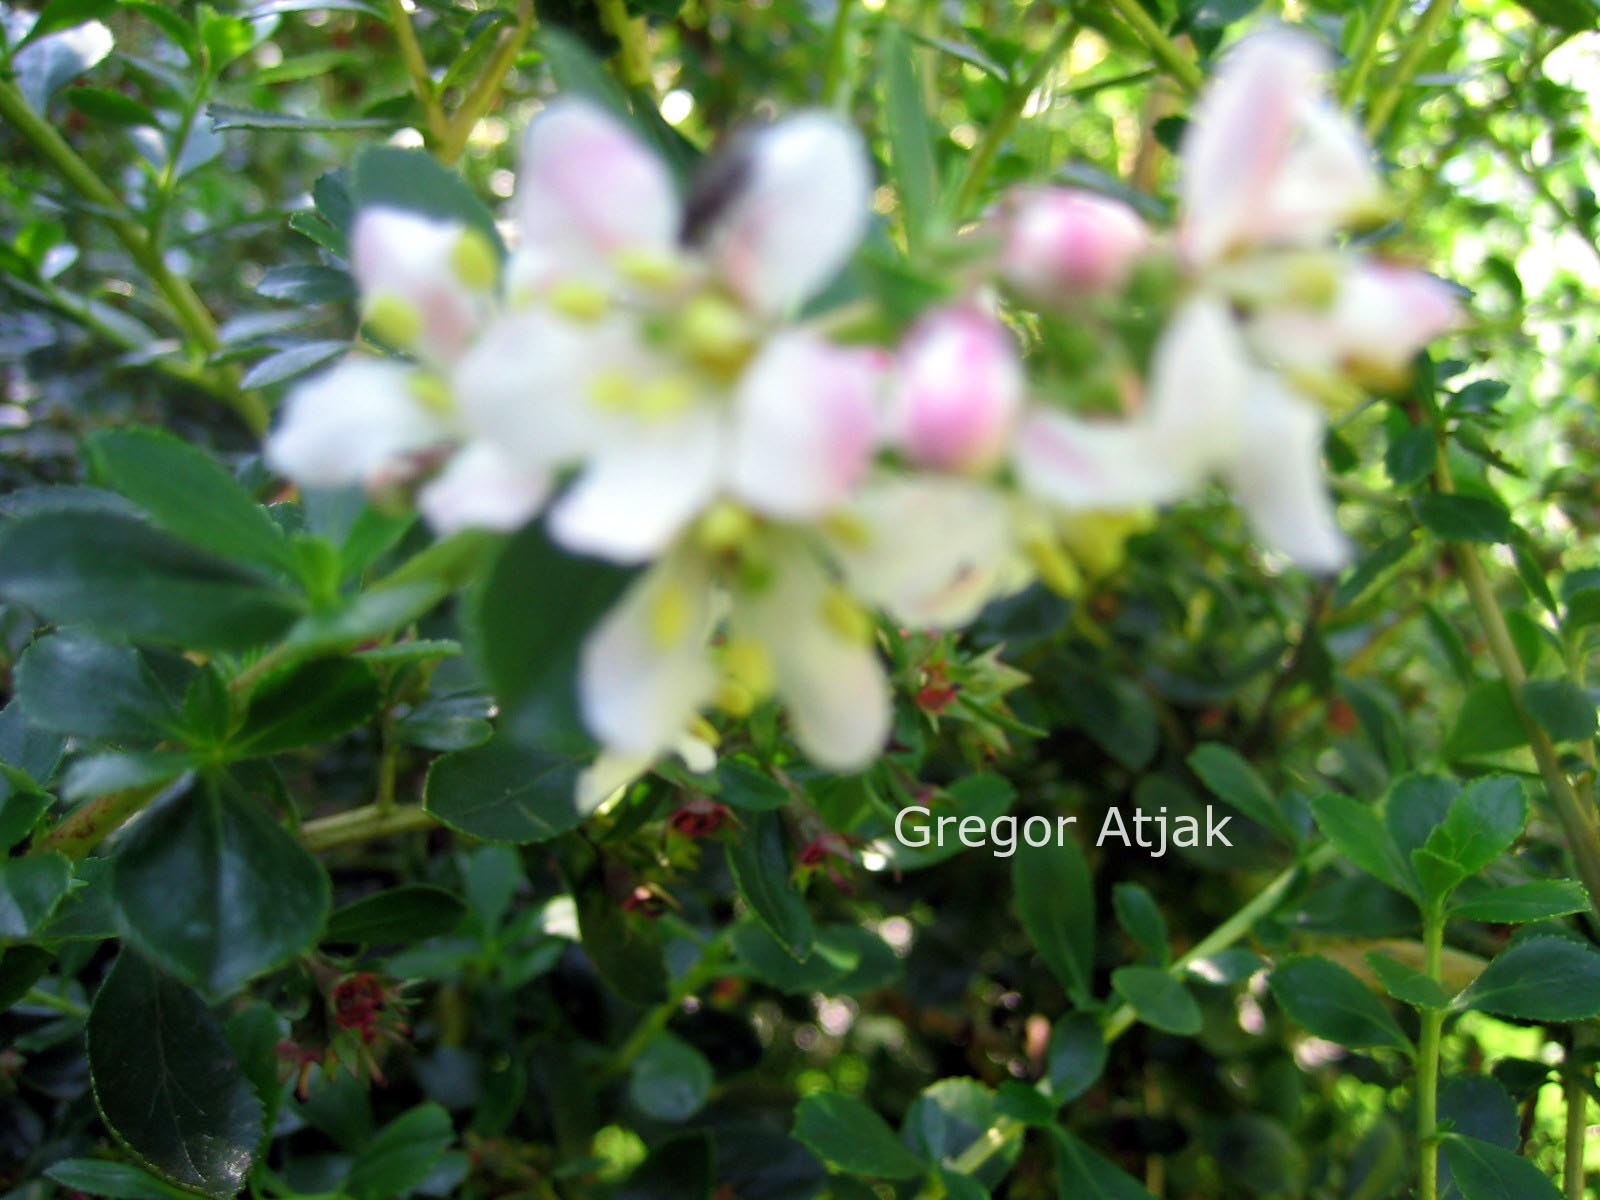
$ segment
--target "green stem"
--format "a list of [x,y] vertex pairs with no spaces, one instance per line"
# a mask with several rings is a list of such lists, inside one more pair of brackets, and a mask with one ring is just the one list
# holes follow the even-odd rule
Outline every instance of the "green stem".
[[1401,0],[1380,0],[1378,11],[1373,13],[1341,91],[1341,100],[1345,107],[1351,107],[1360,95],[1376,59],[1378,48],[1384,33],[1395,21],[1401,5]]
[[436,145],[443,144],[447,136],[447,121],[435,91],[432,79],[409,13],[401,0],[387,0],[388,22],[395,37],[400,56],[411,82],[412,89],[423,109],[425,122],[430,139]]
[[1366,133],[1370,139],[1376,140],[1387,127],[1404,89],[1415,74],[1425,54],[1434,46],[1439,28],[1451,8],[1452,0],[1431,0],[1407,44],[1399,62],[1372,102],[1367,114]]
[[[1166,968],[1168,975],[1178,976],[1192,964],[1226,949],[1245,937],[1258,922],[1275,910],[1304,874],[1312,874],[1334,861],[1338,855],[1332,845],[1325,843],[1282,872],[1225,921]],[[952,1172],[971,1175],[1025,1131],[1026,1126],[1013,1118],[1002,1116],[950,1164]],[[1136,1013],[1130,1005],[1123,1004],[1110,1015],[1103,1027],[1103,1038],[1107,1044],[1113,1043],[1136,1022]],[[1035,1085],[1037,1090],[1048,1095],[1048,1082],[1043,1080]]]
[[836,0],[836,13],[830,29],[826,55],[826,63],[821,92],[823,103],[836,111],[845,112],[849,108],[854,90],[856,56],[851,53],[855,0]]
[[964,215],[974,203],[1002,147],[1018,123],[1029,96],[1037,89],[1075,39],[1079,28],[1074,21],[1063,21],[1047,46],[1037,57],[1025,77],[1011,88],[1000,109],[989,122],[982,138],[973,149],[954,201],[956,216]]
[[1109,4],[1135,32],[1153,56],[1188,93],[1198,92],[1204,81],[1203,72],[1160,28],[1138,0],[1109,0]]
[[156,798],[166,787],[164,783],[104,794],[80,804],[47,834],[33,843],[28,853],[59,853],[73,859],[81,858],[134,815]]
[[56,995],[37,987],[27,989],[22,1002],[54,1010],[68,1016],[85,1020],[90,1014],[89,1008],[64,997]]
[[[1437,1108],[1440,1044],[1445,1011],[1431,1008],[1422,1010],[1417,1062],[1416,1130],[1418,1146],[1418,1200],[1438,1200],[1438,1147]],[[1441,981],[1441,971],[1444,918],[1436,905],[1430,905],[1423,917],[1423,935],[1425,954],[1425,972],[1431,980]]]
[[643,18],[632,17],[628,12],[625,0],[596,0],[602,27],[620,42],[620,49],[616,59],[620,76],[627,86],[649,92],[653,85],[647,27]]
[[360,807],[330,816],[306,822],[300,828],[300,839],[308,850],[319,851],[378,838],[432,829],[438,823],[421,805],[392,806],[386,809],[377,804]]
[[603,1065],[599,1074],[602,1080],[613,1079],[623,1075],[650,1043],[664,1031],[667,1025],[688,998],[711,982],[721,972],[727,937],[723,932],[705,943],[699,960],[673,983],[666,1000],[650,1009]]
[[[220,346],[216,323],[190,283],[172,272],[146,230],[134,219],[118,196],[63,138],[55,127],[33,110],[14,83],[0,79],[0,117],[4,118],[51,166],[73,190],[98,209],[111,230],[165,300],[175,320],[187,337],[209,356]],[[226,399],[256,435],[266,432],[268,413],[258,397],[234,389]]]
[[[1565,1200],[1586,1200],[1585,1148],[1587,1137],[1587,1093],[1576,1063],[1568,1062],[1563,1080],[1563,1088],[1565,1107],[1565,1127],[1563,1180]],[[1574,1044],[1568,1043],[1569,1058],[1573,1057]]]
[[490,60],[451,120],[439,143],[438,158],[447,165],[453,164],[461,154],[479,120],[486,115],[498,98],[504,78],[512,68],[526,43],[534,22],[534,6],[531,0],[522,0],[514,27],[502,35]]

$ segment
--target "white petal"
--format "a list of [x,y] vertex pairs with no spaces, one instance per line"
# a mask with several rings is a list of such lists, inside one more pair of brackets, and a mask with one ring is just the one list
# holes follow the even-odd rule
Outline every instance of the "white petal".
[[794,547],[775,564],[773,578],[763,590],[736,596],[733,620],[737,630],[763,644],[772,658],[778,694],[788,711],[797,743],[812,761],[828,770],[851,771],[866,768],[883,750],[891,729],[892,711],[887,680],[872,640],[845,635],[825,617],[830,582],[823,570],[802,548]]
[[637,425],[630,434],[600,452],[556,502],[551,515],[552,535],[570,550],[622,562],[642,561],[662,552],[716,493],[721,467],[723,441],[714,412],[698,407],[681,417]]
[[645,774],[652,767],[653,759],[647,756],[602,751],[589,766],[580,772],[575,789],[575,806],[581,814],[590,815],[602,807],[608,799]]
[[1335,571],[1348,561],[1349,545],[1337,524],[1322,468],[1324,418],[1316,407],[1285,390],[1272,376],[1260,372],[1252,383],[1238,451],[1224,473],[1238,503],[1243,507],[1260,540],[1310,571]]
[[493,446],[477,442],[460,450],[418,494],[418,507],[435,530],[445,534],[464,528],[518,529],[541,507],[551,485],[547,472],[524,469]]
[[1462,313],[1454,291],[1442,280],[1423,271],[1365,261],[1346,274],[1334,307],[1333,322],[1342,355],[1347,363],[1362,364],[1392,373],[1404,371],[1420,349],[1455,325]]
[[981,471],[993,466],[1003,455],[1023,400],[1025,382],[1015,339],[999,319],[971,305],[951,305],[924,315],[908,336],[899,356],[893,422],[899,443],[914,463],[943,469]]
[[636,581],[587,638],[580,655],[579,699],[586,726],[607,750],[651,761],[679,743],[699,709],[711,699],[717,679],[706,648],[714,617],[714,597],[707,574],[698,563],[681,557],[664,561]]
[[333,486],[370,481],[406,455],[449,441],[452,433],[438,415],[418,401],[411,385],[412,370],[397,363],[352,357],[294,388],[288,395],[276,427],[265,444],[264,457],[270,468],[308,487]]
[[[460,355],[487,313],[492,291],[492,257],[485,263],[481,256],[492,253],[487,246],[477,246],[474,267],[491,272],[487,278],[465,279],[460,265],[462,240],[480,236],[455,223],[433,220],[395,209],[369,208],[358,213],[350,235],[351,267],[361,292],[364,310],[370,315],[382,311],[380,305],[401,305],[415,324],[416,336],[404,338],[396,348],[412,351],[433,362],[448,362]],[[379,336],[394,336],[385,328],[378,329]]]
[[1231,52],[1196,107],[1181,146],[1182,243],[1187,254],[1197,263],[1207,263],[1256,238],[1265,202],[1278,181],[1300,116],[1326,65],[1326,55],[1314,41],[1285,31],[1249,37]]
[[1144,417],[1154,426],[1168,470],[1195,483],[1232,451],[1249,381],[1250,359],[1242,334],[1224,302],[1202,295],[1188,301],[1173,317],[1153,352]]
[[1285,240],[1303,242],[1325,237],[1352,218],[1379,205],[1383,188],[1366,139],[1350,115],[1318,96],[1303,102],[1294,141],[1263,204],[1267,221],[1275,235]]
[[1006,496],[977,483],[953,477],[919,476],[870,482],[850,507],[850,530],[830,543],[852,591],[907,626],[918,629],[959,627],[971,621],[988,601],[1004,593],[1021,578],[1011,534],[1011,516]]
[[1071,510],[1121,509],[1171,501],[1191,490],[1198,483],[1194,464],[1188,456],[1174,453],[1149,420],[1088,420],[1053,411],[1036,411],[1025,416],[1015,438],[1012,457],[1022,488],[1048,503]]
[[620,253],[668,254],[675,248],[682,220],[680,200],[665,164],[622,121],[590,101],[568,97],[553,102],[531,122],[525,135],[514,203],[525,249],[544,256],[551,265],[579,270],[613,260]]
[[731,487],[747,504],[768,515],[791,520],[821,515],[837,505],[865,471],[873,455],[878,423],[875,400],[879,374],[865,352],[838,347],[806,333],[792,332],[772,339],[745,371],[737,387],[730,462]]
[[751,138],[735,184],[736,192],[707,238],[708,253],[734,291],[755,309],[772,315],[791,311],[820,290],[841,270],[867,227],[871,192],[871,172],[864,144],[855,129],[824,113],[801,113],[781,121]]

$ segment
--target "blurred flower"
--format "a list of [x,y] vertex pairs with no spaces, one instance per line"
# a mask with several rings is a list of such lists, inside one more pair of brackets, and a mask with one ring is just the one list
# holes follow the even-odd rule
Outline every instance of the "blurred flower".
[[699,839],[715,833],[734,820],[732,810],[725,805],[705,797],[692,797],[674,811],[669,819],[669,825],[675,831],[692,839]]
[[945,470],[976,472],[991,468],[1003,457],[1026,387],[1021,364],[1012,335],[998,319],[973,306],[959,305],[937,309],[923,317],[909,334],[898,353],[892,419],[894,437],[914,464]]
[[1008,283],[1037,302],[1058,304],[1087,296],[1104,294],[1120,288],[1127,280],[1138,257],[1150,248],[1150,231],[1140,216],[1126,203],[1085,190],[1061,187],[1027,187],[1014,190],[1007,198],[1000,226],[1002,240],[1000,269]]

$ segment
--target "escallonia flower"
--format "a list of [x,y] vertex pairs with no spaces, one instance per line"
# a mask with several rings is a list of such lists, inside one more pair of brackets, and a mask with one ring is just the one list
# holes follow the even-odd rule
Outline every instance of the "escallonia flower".
[[1017,187],[1005,197],[997,223],[1000,239],[998,267],[1005,281],[1036,303],[1063,305],[1085,298],[1109,295],[1124,287],[1140,259],[1151,250],[1153,235],[1142,217],[1126,202],[1080,188],[1053,186]]
[[1261,541],[1307,568],[1329,572],[1346,562],[1349,545],[1337,525],[1321,464],[1325,403],[1342,401],[1358,386],[1400,380],[1416,352],[1456,322],[1458,310],[1449,285],[1423,272],[1394,265],[1338,244],[1336,234],[1369,223],[1384,211],[1384,194],[1368,146],[1351,119],[1322,92],[1326,52],[1306,36],[1278,31],[1249,38],[1234,50],[1197,106],[1180,149],[1180,214],[1175,240],[1183,293],[1154,351],[1140,406],[1132,418],[1111,423],[1036,408],[1017,432],[1015,462],[1023,487],[1057,505],[1128,507],[1174,501],[1218,476],[1229,486]]
[[526,136],[515,203],[522,239],[508,266],[509,305],[464,357],[456,395],[468,424],[515,459],[576,469],[548,515],[553,538],[573,551],[625,562],[649,560],[664,551],[699,517],[725,500],[772,520],[801,521],[826,517],[859,481],[877,451],[881,355],[835,344],[791,321],[799,307],[840,271],[863,232],[869,211],[870,170],[859,135],[829,115],[803,112],[742,136],[706,166],[688,200],[680,197],[668,166],[617,119],[588,101],[565,99],[552,104],[532,122]]

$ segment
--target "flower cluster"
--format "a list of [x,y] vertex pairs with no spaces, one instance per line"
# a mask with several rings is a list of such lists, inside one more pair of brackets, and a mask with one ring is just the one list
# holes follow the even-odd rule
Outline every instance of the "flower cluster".
[[[574,553],[647,566],[583,646],[578,687],[585,723],[617,762],[642,765],[687,745],[704,709],[743,714],[771,696],[785,705],[797,743],[817,764],[844,771],[869,764],[888,740],[892,709],[872,613],[912,629],[956,629],[992,600],[1037,578],[1064,591],[1116,565],[1123,541],[1149,513],[1219,477],[1231,487],[1264,542],[1314,570],[1335,568],[1346,554],[1321,475],[1322,407],[1370,381],[1390,382],[1456,314],[1450,289],[1428,275],[1371,258],[1335,240],[1382,209],[1383,198],[1367,146],[1320,93],[1321,51],[1300,36],[1273,32],[1238,46],[1198,108],[1182,146],[1181,212],[1171,235],[1158,233],[1124,202],[1068,188],[1028,187],[1005,196],[969,239],[983,263],[961,296],[926,312],[893,348],[841,344],[801,312],[847,263],[868,224],[873,174],[859,135],[831,116],[803,112],[737,138],[682,197],[670,169],[619,118],[583,100],[558,99],[531,122],[522,148],[511,253],[504,263],[484,233],[394,209],[363,210],[351,235],[351,256],[369,339],[387,355],[359,355],[294,391],[267,450],[269,463],[304,486],[361,483],[378,492],[410,494],[435,528],[514,528],[542,512],[551,537]],[[1153,348],[1119,347],[1104,314],[1136,303],[1160,312]],[[1095,364],[1078,373],[1031,369],[1074,336]]]

